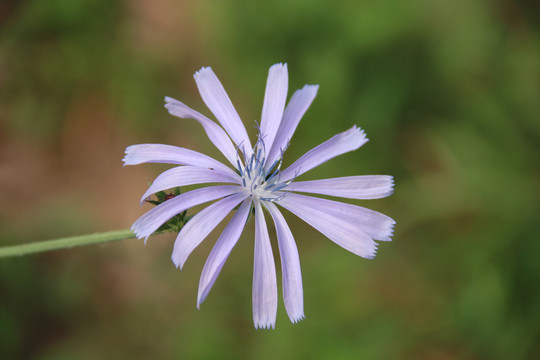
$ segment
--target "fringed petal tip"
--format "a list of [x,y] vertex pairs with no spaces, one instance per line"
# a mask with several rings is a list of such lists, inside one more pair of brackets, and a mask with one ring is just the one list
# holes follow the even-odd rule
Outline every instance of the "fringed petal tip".
[[387,197],[393,194],[395,190],[395,181],[393,176],[388,175],[384,176],[386,177],[387,184],[386,184],[388,191],[384,194],[385,195],[380,197]]
[[275,321],[273,322],[256,322],[254,323],[255,329],[261,329],[270,330],[270,329],[274,330],[275,328]]
[[354,135],[356,141],[358,145],[358,148],[364,144],[369,140],[364,130],[356,125],[355,124],[352,128],[345,132],[345,134],[350,135]]
[[174,265],[177,269],[182,270],[183,265],[184,265],[177,256],[176,257],[174,253],[173,254],[171,257],[171,259]]
[[129,146],[125,149],[124,154],[125,154],[123,158],[122,157],[123,166],[124,166],[128,165],[129,157],[128,149],[131,147]]
[[206,299],[213,285],[213,283],[209,285],[211,286],[207,286],[203,289],[199,289],[199,291],[197,297],[197,309],[201,310],[200,309],[200,306]]
[[392,236],[394,236],[394,227],[396,223],[393,219],[389,218],[388,222],[382,230],[382,235],[378,237],[374,240],[383,241],[392,241]]
[[145,194],[141,197],[139,205],[142,206],[146,201],[151,199],[151,196],[149,196]]
[[136,164],[133,160],[133,154],[136,150],[136,148],[134,148],[138,145],[131,145],[126,148],[124,153],[126,154],[122,160],[124,162],[123,166],[130,165],[136,165]]
[[131,145],[127,147],[126,146],[125,153],[127,155],[131,154],[137,150],[142,144],[134,144],[136,145]]
[[374,241],[373,240],[371,245],[360,254],[360,253],[355,254],[365,259],[371,260],[375,258],[377,254],[378,248],[378,243]]
[[392,241],[392,238],[390,237],[394,236],[394,227],[396,223],[393,219],[389,218],[389,220],[384,230],[383,229],[384,233],[380,238],[375,239],[377,240],[382,241]]
[[125,155],[122,161],[124,162],[124,166],[129,165],[138,165],[144,162],[143,156],[149,144],[137,144],[126,147],[125,151]]
[[145,245],[148,239],[154,232],[154,231],[149,232],[147,228],[146,230],[143,225],[139,224],[137,219],[137,221],[130,228],[131,230],[135,235],[137,239],[144,239],[144,243]]
[[360,257],[363,257],[365,259],[371,260],[375,258],[377,254],[377,248],[375,248],[375,250],[374,248],[370,254],[365,254]]
[[146,244],[148,239],[151,234],[147,235],[144,234],[139,231],[133,227],[131,229],[134,233],[137,239],[139,240],[144,239],[143,242],[145,246]]
[[135,234],[138,239],[140,239],[139,234],[139,232],[137,226],[136,227],[137,222],[135,222],[130,228],[131,231]]
[[199,291],[197,298],[197,302],[196,306],[200,311],[200,307],[202,304],[206,299],[209,294],[211,289],[213,285],[213,283],[209,285],[211,286],[207,286],[203,289]]
[[132,231],[135,235],[138,240],[139,238],[139,240],[144,238],[145,244],[147,239],[150,235],[147,235],[142,232],[141,232],[139,228],[135,226],[135,223],[131,228]]
[[165,105],[163,106],[167,107],[167,105],[172,104],[176,104],[181,103],[181,102],[171,97],[167,96],[164,97]]
[[282,69],[287,70],[287,63],[277,63],[275,64],[270,67],[270,71],[274,69],[275,70]]
[[290,321],[294,324],[295,324],[303,320],[304,318],[305,320],[305,316],[304,313],[302,313],[298,315],[293,317],[290,317]]
[[210,289],[206,289],[203,291],[199,292],[197,299],[197,302],[196,306],[199,311],[200,309],[201,304],[205,301],[206,298],[209,293]]
[[171,115],[176,116],[182,118],[189,118],[194,116],[190,114],[186,111],[187,106],[179,101],[175,99],[169,97],[165,97],[165,102],[164,106]]
[[166,96],[164,99],[165,101],[164,108],[166,108],[170,114],[178,117],[185,118],[189,118],[194,116],[190,114],[185,110],[192,110],[180,101],[170,97]]
[[206,74],[211,73],[213,72],[210,66],[205,66],[207,67],[202,67],[197,71],[195,72],[194,77],[195,78],[203,76]]

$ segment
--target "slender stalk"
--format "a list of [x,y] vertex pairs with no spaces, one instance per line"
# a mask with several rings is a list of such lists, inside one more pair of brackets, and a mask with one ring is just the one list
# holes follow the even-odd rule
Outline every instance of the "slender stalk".
[[73,247],[86,245],[99,244],[127,239],[136,237],[131,230],[117,230],[108,232],[68,237],[44,241],[39,242],[35,242],[19,245],[0,247],[0,258],[15,256],[19,256]]

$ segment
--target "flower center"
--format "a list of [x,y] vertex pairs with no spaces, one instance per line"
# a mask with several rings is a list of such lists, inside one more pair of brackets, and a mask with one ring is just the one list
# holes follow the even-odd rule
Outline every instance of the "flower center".
[[237,163],[243,186],[253,199],[258,199],[270,201],[278,200],[282,197],[282,193],[275,193],[290,183],[288,182],[280,182],[280,171],[282,156],[270,167],[266,166],[266,154],[263,141],[259,140],[255,146],[251,157],[247,158],[244,156],[244,161],[240,161],[240,155],[238,156]]

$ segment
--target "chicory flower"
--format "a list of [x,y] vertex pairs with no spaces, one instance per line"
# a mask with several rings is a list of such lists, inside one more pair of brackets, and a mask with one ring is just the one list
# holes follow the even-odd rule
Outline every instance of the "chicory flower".
[[269,71],[257,142],[252,146],[245,127],[220,82],[209,66],[201,69],[193,75],[202,98],[221,126],[177,100],[165,97],[165,106],[173,116],[195,119],[202,125],[208,137],[229,162],[229,166],[204,154],[176,146],[157,144],[145,144],[128,146],[124,160],[126,166],[147,163],[165,163],[179,165],[162,173],[157,177],[143,196],[143,200],[155,193],[171,188],[196,184],[213,184],[168,199],[143,215],[133,224],[132,229],[139,238],[147,238],[171,218],[199,204],[216,201],[190,219],[181,229],[174,244],[172,262],[181,269],[190,254],[229,213],[237,209],[215,244],[203,269],[199,285],[197,307],[204,301],[228,257],[241,235],[251,212],[255,215],[255,240],[253,286],[253,319],[256,328],[275,328],[278,297],[275,265],[264,210],[268,212],[275,226],[282,267],[284,303],[290,320],[294,323],[304,318],[302,279],[298,252],[293,235],[279,207],[285,208],[306,222],[334,242],[352,253],[368,259],[375,257],[377,246],[375,240],[388,241],[392,235],[395,222],[386,215],[359,206],[297,193],[319,194],[352,199],[374,199],[389,196],[393,191],[393,177],[382,175],[341,177],[321,180],[296,181],[302,174],[337,156],[357,149],[368,141],[364,132],[356,126],[336,135],[309,151],[287,168],[282,169],[283,156],[300,121],[317,94],[318,85],[307,85],[293,94],[287,106],[288,75],[286,64],[275,64]]

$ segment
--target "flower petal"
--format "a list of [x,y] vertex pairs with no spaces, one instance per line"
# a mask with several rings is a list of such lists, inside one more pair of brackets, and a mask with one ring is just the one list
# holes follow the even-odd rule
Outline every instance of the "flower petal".
[[235,246],[244,229],[251,207],[251,199],[246,199],[235,213],[231,220],[227,225],[214,246],[203,268],[199,284],[197,304],[197,308],[204,302],[234,246]]
[[174,216],[192,207],[203,203],[221,198],[241,191],[241,187],[234,185],[223,185],[221,186],[208,187],[194,190],[177,196],[151,209],[134,222],[131,228],[138,238],[147,238],[163,224]]
[[235,167],[236,167],[237,154],[234,146],[232,142],[225,131],[217,124],[198,112],[190,108],[181,102],[175,99],[169,97],[165,97],[165,106],[170,114],[182,118],[191,118],[197,120],[203,127],[208,137],[212,142]]
[[220,162],[208,156],[195,151],[171,145],[155,144],[139,144],[128,146],[125,151],[124,165],[137,165],[143,163],[162,163],[199,166],[211,168],[217,168],[233,174],[235,174],[235,172]]
[[228,214],[228,213],[249,195],[244,192],[240,192],[232,195],[220,200],[204,209],[191,218],[184,226],[179,233],[175,242],[172,256],[172,260],[176,267],[182,268],[189,255],[208,235]]
[[274,328],[276,319],[277,309],[277,283],[275,267],[273,255],[267,228],[263,212],[259,201],[255,201],[255,238],[254,261],[253,292],[253,317],[255,328]]
[[228,172],[224,172],[218,169],[212,169],[204,167],[194,166],[179,166],[165,171],[158,176],[142,197],[141,203],[151,195],[157,192],[176,187],[198,184],[209,183],[232,183],[241,184],[241,178],[236,174],[231,174]]
[[296,323],[304,318],[303,301],[303,292],[301,271],[299,257],[297,247],[290,229],[281,213],[273,203],[269,202],[264,202],[265,207],[269,210],[275,224],[282,267],[282,280],[284,303],[291,322]]
[[275,64],[270,68],[267,81],[261,118],[260,131],[260,136],[264,142],[266,152],[270,150],[283,116],[288,88],[288,81],[287,64]]
[[278,203],[290,210],[289,207],[295,207],[298,202],[298,207],[308,209],[311,207],[314,212],[320,212],[327,217],[333,217],[349,223],[356,227],[361,231],[375,240],[384,241],[390,241],[393,234],[393,229],[395,222],[393,219],[379,212],[355,205],[345,203],[331,200],[291,193],[287,193]]
[[382,175],[369,175],[365,176],[355,176],[334,178],[310,181],[292,182],[282,190],[291,191],[312,193],[356,199],[373,199],[382,198],[391,195],[393,192],[394,181],[392,176]]
[[204,67],[195,73],[194,77],[198,87],[202,99],[215,116],[236,145],[242,149],[246,156],[251,156],[252,152],[251,144],[245,128],[239,116],[231,102],[225,90],[219,80],[210,67]]
[[268,153],[266,163],[266,170],[280,157],[282,152],[286,149],[301,119],[311,104],[317,93],[318,89],[318,85],[306,85],[301,89],[296,91],[291,98],[284,112],[282,120],[272,145],[270,149],[267,149]]
[[346,212],[341,207],[345,208],[347,204],[336,202],[327,203],[320,200],[326,200],[289,193],[283,198],[277,201],[278,204],[284,207],[302,219],[338,245],[355,254],[368,259],[374,258],[376,253],[377,245],[373,240],[371,236],[364,231],[367,227],[362,224],[358,221],[354,221],[350,216],[339,216],[335,214]]
[[286,169],[281,172],[280,181],[286,181],[306,172],[319,165],[337,156],[357,149],[368,141],[364,133],[360,128],[353,126],[352,128],[342,133],[338,134],[309,151],[301,157]]

